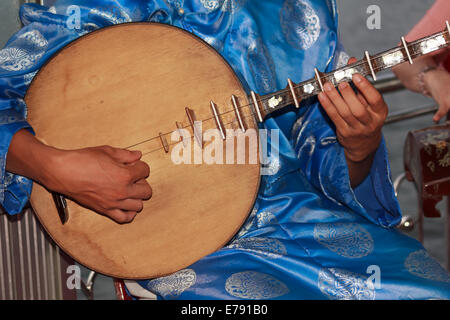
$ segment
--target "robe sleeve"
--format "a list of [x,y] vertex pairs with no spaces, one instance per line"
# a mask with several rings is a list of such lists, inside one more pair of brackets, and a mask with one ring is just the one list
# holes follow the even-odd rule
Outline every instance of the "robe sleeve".
[[400,208],[394,191],[385,143],[383,138],[376,152],[370,172],[363,182],[355,188],[351,187],[348,169],[343,147],[338,143],[334,126],[320,105],[315,103],[298,119],[293,132],[295,150],[300,161],[300,168],[310,182],[317,188],[329,199],[339,205],[346,206],[365,217],[372,222],[384,227],[391,227],[397,225],[401,219]]
[[31,130],[31,128],[22,115],[13,108],[8,108],[5,103],[4,99],[0,99],[0,162],[1,166],[0,171],[0,204],[7,213],[12,214],[16,214],[22,211],[28,200],[29,195],[31,192],[31,180],[18,175],[12,174],[5,170],[6,164],[6,159],[10,143],[13,136],[16,132],[22,129],[26,129]]

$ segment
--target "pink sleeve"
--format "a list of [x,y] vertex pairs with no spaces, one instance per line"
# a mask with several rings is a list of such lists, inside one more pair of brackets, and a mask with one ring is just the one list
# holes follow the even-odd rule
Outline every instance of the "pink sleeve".
[[424,17],[419,21],[408,34],[405,38],[410,42],[421,38],[440,31],[444,30],[445,26],[445,21],[450,19],[450,0],[436,0],[432,7],[428,10]]

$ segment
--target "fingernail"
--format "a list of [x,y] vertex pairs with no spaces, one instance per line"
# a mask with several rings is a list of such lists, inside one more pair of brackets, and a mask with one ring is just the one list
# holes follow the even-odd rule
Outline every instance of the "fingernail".
[[325,82],[324,89],[327,91],[331,91],[333,88],[331,84],[327,82],[326,84]]
[[339,84],[339,88],[341,89],[344,89],[348,87],[348,84],[345,82],[343,82]]
[[359,74],[354,74],[353,78],[355,82],[359,83],[363,81],[361,80],[363,80],[361,75]]

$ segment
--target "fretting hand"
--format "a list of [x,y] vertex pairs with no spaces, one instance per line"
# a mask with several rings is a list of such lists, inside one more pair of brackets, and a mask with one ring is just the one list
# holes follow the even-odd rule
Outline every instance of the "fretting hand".
[[[336,132],[339,143],[343,146],[349,168],[352,185],[357,185],[363,180],[369,171],[373,156],[380,143],[382,135],[382,127],[389,111],[381,95],[366,78],[356,73],[353,77],[353,81],[359,92],[355,93],[351,86],[344,81],[338,85],[339,92],[331,83],[324,83],[324,92],[319,93],[319,101],[336,127]],[[356,62],[356,58],[350,58],[349,64]]]

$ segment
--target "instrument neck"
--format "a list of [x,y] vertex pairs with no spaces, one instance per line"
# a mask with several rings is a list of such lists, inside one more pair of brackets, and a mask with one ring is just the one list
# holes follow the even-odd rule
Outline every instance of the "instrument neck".
[[278,111],[294,104],[298,106],[300,101],[316,96],[323,90],[323,83],[329,82],[336,86],[341,82],[346,81],[351,81],[353,74],[358,73],[364,76],[370,76],[376,81],[376,74],[383,71],[405,62],[413,63],[413,59],[447,47],[450,42],[450,30],[447,22],[447,29],[407,44],[402,36],[402,45],[396,47],[373,56],[371,56],[366,52],[365,58],[358,61],[350,65],[344,66],[329,73],[323,73],[316,71],[316,77],[312,79],[296,84],[291,82],[291,86],[273,93],[261,96],[257,95],[257,99],[260,113],[265,117],[274,112]]

